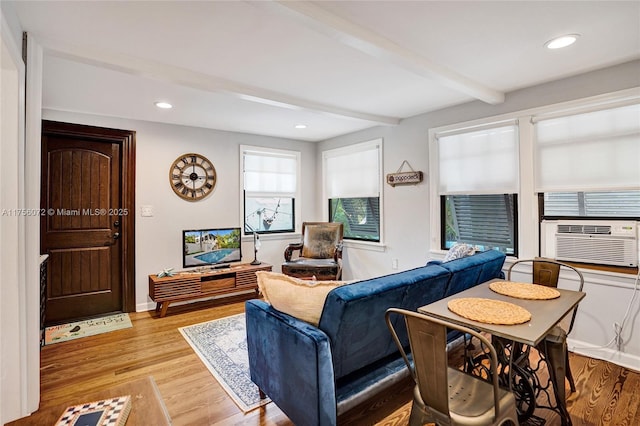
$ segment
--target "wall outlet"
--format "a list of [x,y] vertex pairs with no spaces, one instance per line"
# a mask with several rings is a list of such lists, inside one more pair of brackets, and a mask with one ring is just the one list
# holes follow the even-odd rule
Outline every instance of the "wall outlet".
[[393,259],[392,262],[392,268],[393,270],[397,270],[398,268],[398,259]]
[[141,207],[141,216],[144,217],[153,217],[154,215],[153,206],[149,205],[145,205]]

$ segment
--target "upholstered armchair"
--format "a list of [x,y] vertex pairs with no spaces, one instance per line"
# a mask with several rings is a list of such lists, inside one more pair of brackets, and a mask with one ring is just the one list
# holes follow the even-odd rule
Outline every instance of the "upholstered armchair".
[[[303,222],[302,227],[302,242],[288,245],[284,253],[285,261],[282,265],[282,273],[287,275],[305,279],[330,280],[340,280],[342,273],[342,254],[343,224],[332,222]],[[297,251],[297,257],[293,256]]]

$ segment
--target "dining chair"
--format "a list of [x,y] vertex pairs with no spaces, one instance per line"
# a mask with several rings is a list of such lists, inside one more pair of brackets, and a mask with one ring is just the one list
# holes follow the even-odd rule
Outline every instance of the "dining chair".
[[[579,283],[578,287],[578,291],[582,291],[584,284],[584,279],[583,274],[573,266],[547,258],[537,257],[532,259],[524,259],[518,260],[511,264],[507,271],[507,280],[511,281],[512,271],[516,265],[530,265],[530,273],[532,277],[532,283],[550,287],[557,288],[560,274],[562,270],[566,270],[571,271],[577,275]],[[559,356],[565,356],[565,375],[570,385],[571,393],[576,391],[574,379],[570,368],[566,338],[572,330],[575,320],[577,309],[574,309],[571,313],[550,331],[545,337],[544,341],[536,348],[550,358],[550,362],[554,365],[555,359]]]
[[[385,315],[386,323],[401,354],[416,383],[413,394],[413,401],[409,424],[414,426],[432,423],[439,425],[489,425],[518,424],[515,398],[513,393],[499,387],[497,368],[498,364],[496,351],[487,338],[477,332],[466,327],[440,320],[417,312],[396,308],[389,308]],[[467,333],[479,339],[489,351],[490,362],[488,380],[470,375],[448,366],[447,345],[447,328]],[[410,360],[405,347],[401,342],[394,324],[397,320],[396,315],[404,319],[413,363]]]

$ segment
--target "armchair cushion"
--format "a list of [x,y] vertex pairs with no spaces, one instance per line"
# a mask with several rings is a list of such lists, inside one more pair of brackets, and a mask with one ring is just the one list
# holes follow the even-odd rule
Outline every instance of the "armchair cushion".
[[346,281],[322,281],[304,280],[278,273],[265,271],[256,271],[259,290],[263,295],[266,302],[270,304],[276,309],[308,323],[317,326],[322,312],[327,295],[333,288],[350,283]]
[[339,280],[341,276],[341,260],[337,262],[332,259],[315,259],[299,258],[297,259],[285,262],[281,266],[282,272],[286,275],[303,279],[332,280]]
[[301,256],[305,258],[322,259],[334,258],[338,246],[342,239],[342,224],[338,223],[307,223],[303,236],[303,244]]

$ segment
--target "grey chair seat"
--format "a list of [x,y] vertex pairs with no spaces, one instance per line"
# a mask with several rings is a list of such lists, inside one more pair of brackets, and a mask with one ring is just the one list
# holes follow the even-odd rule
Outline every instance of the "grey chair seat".
[[[450,415],[454,424],[469,425],[479,425],[492,424],[494,413],[493,387],[490,383],[482,381],[459,370],[449,368],[448,377],[450,401],[449,405]],[[510,392],[499,387],[498,392],[498,399],[501,405],[499,409],[500,412],[508,412],[508,406],[511,402],[513,395],[509,396]]]

